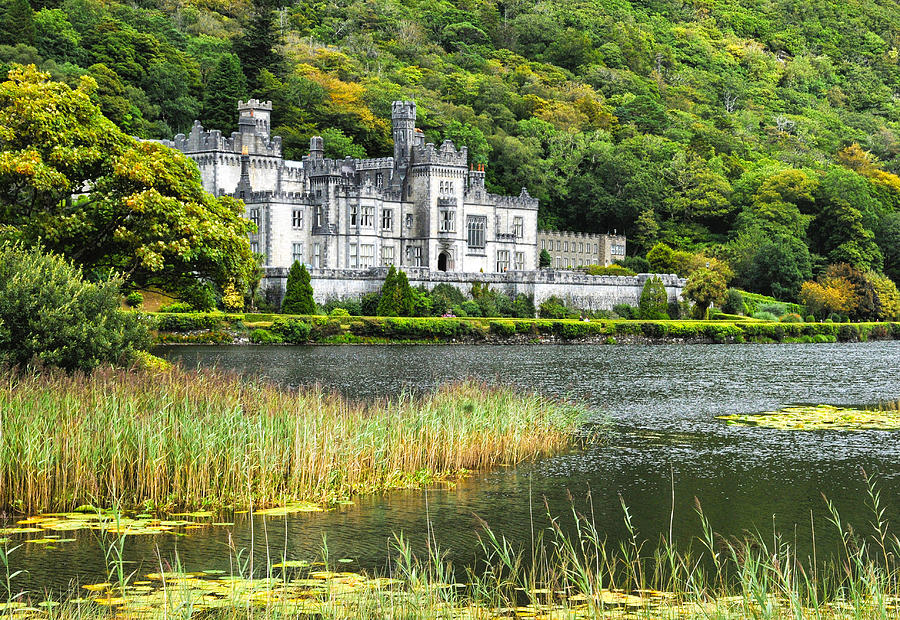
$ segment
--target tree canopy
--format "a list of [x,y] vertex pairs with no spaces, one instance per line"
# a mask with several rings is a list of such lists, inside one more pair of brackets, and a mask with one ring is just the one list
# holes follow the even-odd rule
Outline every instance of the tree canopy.
[[12,68],[8,80],[0,84],[0,237],[32,245],[41,245],[80,264],[89,276],[97,278],[112,272],[122,274],[127,285],[143,287],[158,286],[173,293],[189,289],[205,279],[222,290],[229,286],[243,291],[255,266],[247,236],[253,226],[243,216],[243,204],[228,197],[215,198],[203,190],[196,164],[178,152],[151,142],[141,142],[124,133],[105,117],[92,99],[97,87],[94,78],[83,76],[74,90],[30,66]]

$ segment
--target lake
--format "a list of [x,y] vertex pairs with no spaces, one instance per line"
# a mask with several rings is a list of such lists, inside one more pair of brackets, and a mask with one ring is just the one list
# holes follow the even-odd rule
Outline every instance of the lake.
[[[287,559],[317,559],[325,537],[331,559],[347,559],[347,569],[384,570],[391,563],[393,535],[402,532],[422,551],[429,523],[438,544],[459,569],[479,559],[478,533],[484,521],[507,538],[526,544],[548,525],[547,510],[565,525],[572,523],[571,509],[589,514],[612,544],[626,537],[621,502],[627,504],[639,535],[652,546],[670,529],[681,545],[700,533],[695,497],[717,532],[732,537],[754,530],[771,536],[774,527],[806,553],[813,519],[820,555],[835,542],[822,494],[833,500],[843,519],[865,533],[871,519],[861,468],[876,476],[893,524],[900,518],[900,444],[890,432],[793,432],[725,425],[716,415],[764,411],[795,403],[862,405],[900,398],[900,342],[741,345],[330,346],[164,347],[155,352],[190,368],[215,366],[291,386],[319,383],[357,400],[432,389],[442,383],[474,376],[588,404],[599,439],[576,451],[513,468],[478,473],[452,488],[392,492],[378,497],[355,498],[355,504],[326,512],[265,519],[234,515],[234,525],[193,530],[182,536],[134,537],[125,541],[129,568],[142,575],[178,559],[186,570],[231,569],[235,550],[253,548],[256,566]],[[12,554],[12,569],[28,570],[15,584],[33,592],[66,590],[72,583],[102,580],[105,574],[102,540],[80,531],[75,542],[55,546],[26,544]]]

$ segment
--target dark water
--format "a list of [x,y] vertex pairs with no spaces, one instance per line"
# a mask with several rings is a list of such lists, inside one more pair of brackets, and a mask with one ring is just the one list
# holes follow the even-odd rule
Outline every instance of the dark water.
[[[230,569],[234,550],[254,548],[256,565],[281,559],[316,559],[325,536],[331,559],[350,558],[347,569],[380,569],[389,565],[393,533],[404,532],[421,550],[429,521],[439,544],[458,567],[469,565],[479,557],[477,534],[482,518],[496,531],[523,544],[547,526],[545,501],[553,515],[570,524],[572,507],[590,513],[609,542],[616,543],[626,535],[620,501],[627,503],[640,536],[653,542],[669,530],[674,498],[673,536],[682,544],[701,531],[694,507],[696,497],[716,531],[729,537],[751,531],[771,536],[773,525],[802,550],[809,550],[810,521],[814,518],[820,558],[835,540],[821,494],[833,500],[843,519],[865,533],[871,518],[860,468],[877,476],[890,521],[900,521],[900,445],[894,432],[794,432],[727,426],[714,417],[725,413],[756,412],[795,403],[865,404],[900,398],[900,342],[854,344],[643,346],[516,346],[176,347],[160,349],[162,354],[189,367],[215,365],[291,385],[318,382],[358,399],[430,388],[446,381],[473,376],[516,385],[585,402],[612,430],[604,442],[576,452],[511,469],[482,473],[452,489],[390,493],[330,512],[250,521],[237,515],[235,526],[197,530],[184,537],[136,537],[126,541],[127,555],[140,575],[177,556],[186,570]],[[71,580],[92,581],[105,573],[100,543],[87,534],[51,550],[28,544],[13,553],[13,566],[30,571],[18,583],[32,591],[64,588]]]

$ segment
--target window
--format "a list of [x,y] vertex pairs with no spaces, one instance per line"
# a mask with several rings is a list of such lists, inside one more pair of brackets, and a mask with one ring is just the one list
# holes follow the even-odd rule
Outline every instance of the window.
[[360,253],[359,266],[362,268],[369,268],[374,267],[374,262],[375,248],[374,244],[360,244]]
[[374,207],[370,206],[365,206],[362,208],[361,225],[364,227],[374,227]]
[[405,219],[405,227],[408,229],[412,228],[413,224],[413,215],[411,214],[406,214]]
[[523,238],[524,234],[524,221],[522,217],[513,217],[513,231],[516,238]]
[[568,252],[569,250],[569,244],[566,240],[563,245],[563,251]]
[[485,242],[486,216],[467,216],[467,243],[470,248],[485,248]]
[[394,264],[394,246],[382,246],[381,251],[381,265],[387,267]]
[[510,264],[510,250],[497,250],[496,272],[503,272],[508,271]]
[[611,254],[616,255],[624,255],[625,253],[625,247],[626,246],[622,245],[613,244],[611,247]]
[[383,209],[382,212],[381,228],[388,231],[392,230],[393,224],[393,209]]
[[256,226],[259,230],[260,220],[260,210],[257,208],[252,208],[249,212],[250,214],[249,218]]
[[579,244],[579,253],[583,253],[584,251],[584,244],[585,243],[581,242]]
[[319,243],[314,244],[313,268],[321,268],[321,246]]
[[383,186],[384,178],[383,173],[376,173],[375,178],[375,184],[377,188],[382,188]]
[[352,226],[358,226],[358,205],[351,205],[350,208],[349,224]]
[[294,209],[292,212],[292,227],[295,229],[303,229],[303,209]]
[[455,232],[455,211],[446,209],[444,210],[440,210],[439,215],[439,232]]
[[323,206],[316,206],[315,211],[315,226],[320,228],[323,224]]
[[317,198],[321,198],[322,196],[322,191],[321,189],[317,189],[316,192],[316,196]]
[[557,252],[561,250],[561,242],[557,240],[556,245]]
[[515,270],[525,270],[525,252],[515,252]]
[[255,241],[251,241],[251,250],[253,254],[259,254],[259,250],[260,246],[259,247],[259,242]]
[[349,257],[348,268],[356,268],[359,266],[359,262],[358,247],[356,243],[349,243]]
[[546,246],[546,240],[541,239],[541,248],[542,250],[546,249],[545,244]]
[[407,246],[406,251],[407,260],[410,265],[418,267],[422,265],[422,248],[418,246]]
[[596,254],[598,253],[598,244],[595,243],[593,252]]
[[555,266],[558,270],[561,266],[561,259],[558,255],[555,259]]
[[303,263],[303,247],[302,243],[292,243],[292,262],[298,262]]

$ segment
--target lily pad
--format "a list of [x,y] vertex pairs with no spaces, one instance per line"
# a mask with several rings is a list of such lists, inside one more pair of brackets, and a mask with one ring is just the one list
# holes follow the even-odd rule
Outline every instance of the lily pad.
[[754,414],[732,414],[717,417],[731,425],[750,426],[757,426],[782,430],[840,430],[844,431],[863,430],[880,430],[889,431],[900,430],[900,411],[885,411],[849,408],[829,405],[814,405],[812,406],[791,406],[775,411],[770,411]]

